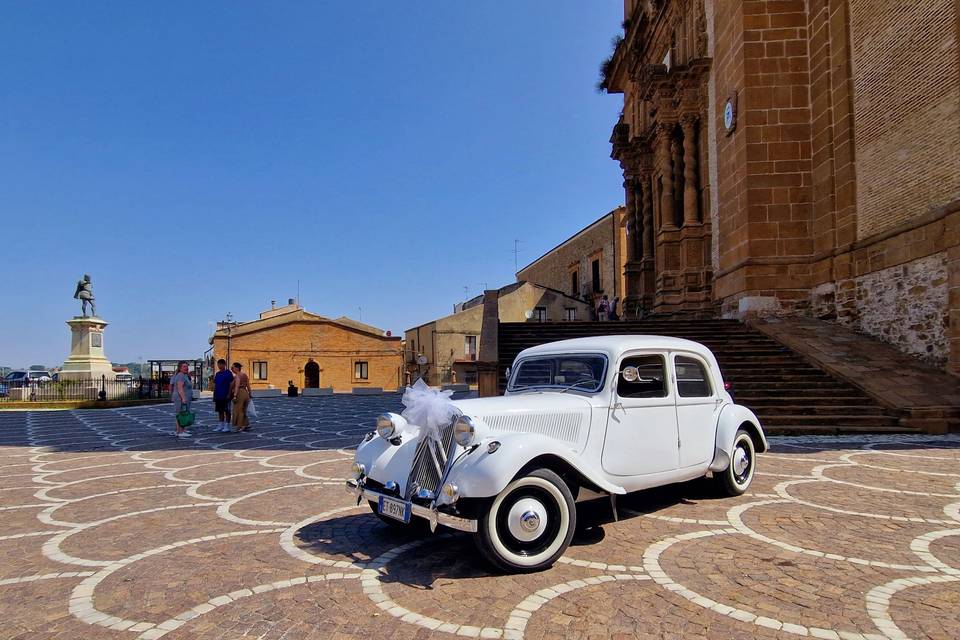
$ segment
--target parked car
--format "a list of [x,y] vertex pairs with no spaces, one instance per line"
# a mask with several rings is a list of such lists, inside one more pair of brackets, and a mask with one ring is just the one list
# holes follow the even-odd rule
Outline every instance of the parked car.
[[53,376],[49,371],[41,370],[32,370],[28,372],[29,381],[33,383],[36,382],[49,382],[53,380]]
[[357,449],[352,478],[346,485],[359,501],[366,499],[380,519],[403,526],[414,518],[472,533],[482,555],[503,570],[524,572],[550,567],[568,547],[576,526],[575,501],[630,492],[710,475],[721,491],[730,496],[744,494],[753,479],[758,454],[768,449],[760,422],[752,411],[734,403],[726,390],[715,356],[700,343],[669,337],[632,335],[582,338],[545,344],[522,351],[507,372],[508,384],[505,396],[453,401],[457,415],[431,439],[423,425],[410,425],[403,416],[388,412],[377,419],[375,433],[367,434]]
[[0,397],[6,397],[11,389],[21,388],[30,384],[29,374],[25,371],[14,371],[7,374],[0,383]]

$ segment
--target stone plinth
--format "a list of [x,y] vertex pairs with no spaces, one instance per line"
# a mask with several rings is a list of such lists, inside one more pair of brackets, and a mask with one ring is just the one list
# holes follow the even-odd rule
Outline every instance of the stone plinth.
[[71,330],[71,353],[65,362],[59,375],[59,380],[74,380],[93,379],[100,380],[103,375],[110,380],[116,379],[110,361],[104,354],[104,330],[108,323],[98,317],[88,317],[76,316],[67,322]]

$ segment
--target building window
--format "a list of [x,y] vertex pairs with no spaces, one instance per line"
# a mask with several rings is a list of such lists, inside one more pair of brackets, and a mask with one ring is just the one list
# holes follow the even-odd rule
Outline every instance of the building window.
[[571,295],[575,297],[579,297],[580,293],[579,276],[577,269],[571,272]]
[[568,307],[565,310],[565,321],[576,321],[577,319],[576,308]]
[[252,364],[253,380],[268,380],[268,365],[266,361],[254,361]]
[[364,361],[355,361],[355,369],[354,378],[358,380],[368,380],[368,362]]
[[478,337],[474,335],[465,335],[464,350],[465,358],[469,360],[476,360],[477,356],[477,347]]
[[591,264],[593,283],[592,282],[593,291],[598,293],[603,291],[602,287],[600,263],[600,258],[592,260]]
[[533,320],[537,322],[547,322],[547,311],[545,307],[536,307],[534,310]]

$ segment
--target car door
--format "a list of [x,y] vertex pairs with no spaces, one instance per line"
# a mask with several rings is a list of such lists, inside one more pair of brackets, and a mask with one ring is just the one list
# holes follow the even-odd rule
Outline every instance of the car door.
[[[618,365],[609,413],[601,461],[604,471],[612,475],[629,476],[653,474],[675,470],[678,464],[678,436],[674,392],[669,382],[667,353],[646,353],[625,355]],[[622,375],[624,367],[636,366],[641,377],[636,382],[628,382]]]
[[688,353],[672,353],[674,390],[676,397],[676,408],[679,437],[679,467],[685,468],[708,463],[713,457],[715,451],[716,427],[722,402],[719,392],[712,380],[706,362],[696,355]]

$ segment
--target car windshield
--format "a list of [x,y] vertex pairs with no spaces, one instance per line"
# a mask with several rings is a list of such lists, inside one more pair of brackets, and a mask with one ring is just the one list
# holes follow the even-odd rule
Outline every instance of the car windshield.
[[534,388],[568,388],[582,391],[593,392],[599,391],[603,386],[603,381],[607,360],[605,356],[597,354],[562,354],[525,358],[518,363],[508,386],[508,391],[518,391]]

